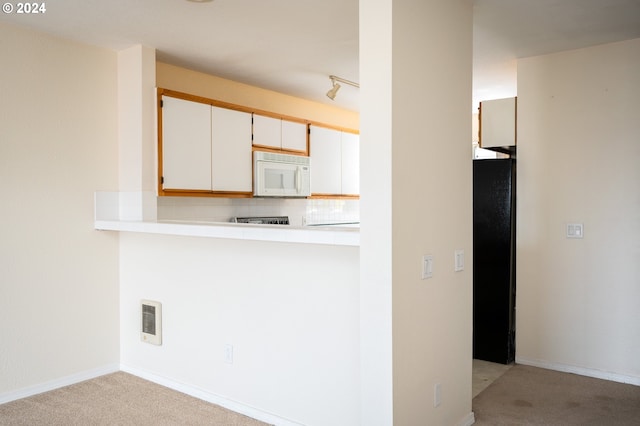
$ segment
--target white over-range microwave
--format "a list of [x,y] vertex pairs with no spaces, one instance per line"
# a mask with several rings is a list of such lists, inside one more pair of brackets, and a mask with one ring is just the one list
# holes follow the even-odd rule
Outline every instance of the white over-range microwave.
[[254,196],[267,197],[305,197],[310,195],[310,158],[307,156],[292,155],[268,152],[254,151]]

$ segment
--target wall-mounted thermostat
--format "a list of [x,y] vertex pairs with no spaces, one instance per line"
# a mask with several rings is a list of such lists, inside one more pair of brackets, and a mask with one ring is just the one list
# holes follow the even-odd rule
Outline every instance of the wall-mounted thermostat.
[[141,340],[145,342],[157,345],[162,345],[162,322],[161,303],[159,302],[147,300],[141,300]]

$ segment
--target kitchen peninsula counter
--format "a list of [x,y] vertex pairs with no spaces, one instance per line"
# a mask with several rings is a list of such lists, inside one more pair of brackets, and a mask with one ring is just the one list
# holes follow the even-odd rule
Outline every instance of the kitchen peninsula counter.
[[98,230],[181,236],[185,236],[252,241],[265,241],[289,243],[344,246],[360,247],[359,223],[346,227],[328,225],[324,226],[300,226],[226,222],[201,220],[190,220],[134,219],[141,216],[139,207],[143,205],[152,213],[148,216],[155,217],[156,195],[151,192],[111,192],[97,191],[94,200],[95,205],[94,228]]
[[312,244],[351,246],[359,246],[360,242],[359,228],[354,227],[312,226],[297,227],[285,225],[246,224],[226,222],[188,221],[165,220],[149,221],[101,220],[95,220],[94,227],[98,230],[157,234],[227,239]]

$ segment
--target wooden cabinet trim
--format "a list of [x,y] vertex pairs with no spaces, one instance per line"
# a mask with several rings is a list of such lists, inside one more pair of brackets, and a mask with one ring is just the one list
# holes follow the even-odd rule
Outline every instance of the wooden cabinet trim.
[[229,109],[252,113],[258,115],[266,116],[309,125],[313,125],[352,133],[359,134],[359,130],[329,124],[299,117],[291,116],[241,105],[199,96],[164,88],[158,88],[158,106],[159,108],[162,95],[168,96],[211,105]]
[[156,108],[157,114],[157,137],[158,141],[157,150],[157,191],[158,195],[162,195],[164,193],[163,186],[163,144],[163,124],[162,101],[162,95],[161,90],[158,90],[157,97],[157,103]]
[[313,199],[359,199],[360,197],[359,195],[353,194],[330,194],[312,193],[311,196],[310,196],[306,198]]
[[[252,151],[280,153],[281,154],[288,154],[293,155],[308,156],[308,151],[297,150],[285,149],[280,149],[265,145],[259,145],[258,144],[251,146],[253,147]],[[308,146],[308,141],[307,144]]]
[[193,197],[209,197],[232,198],[252,198],[254,193],[250,192],[216,191],[199,190],[195,190],[167,189],[158,194],[161,196],[170,196]]

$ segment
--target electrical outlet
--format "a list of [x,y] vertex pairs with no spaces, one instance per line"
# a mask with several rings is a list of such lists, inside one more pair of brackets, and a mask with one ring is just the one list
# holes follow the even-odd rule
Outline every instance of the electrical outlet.
[[228,364],[233,364],[233,345],[229,344],[226,344],[224,348],[224,362]]

